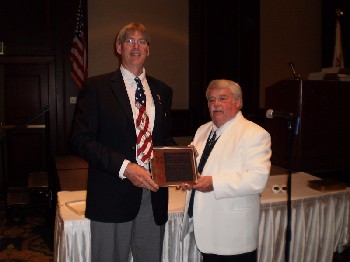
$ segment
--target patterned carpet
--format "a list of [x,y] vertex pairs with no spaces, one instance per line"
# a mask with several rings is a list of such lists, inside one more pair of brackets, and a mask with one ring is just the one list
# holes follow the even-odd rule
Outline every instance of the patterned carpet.
[[0,211],[0,262],[49,262],[53,261],[53,229],[52,222],[49,222],[46,209],[22,209],[14,210],[12,217],[12,221],[7,221],[3,207]]

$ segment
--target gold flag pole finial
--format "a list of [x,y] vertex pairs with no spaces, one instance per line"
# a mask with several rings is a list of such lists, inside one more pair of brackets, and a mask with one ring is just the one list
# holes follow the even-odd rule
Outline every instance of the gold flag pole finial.
[[338,18],[342,16],[343,16],[344,13],[343,12],[341,9],[336,9],[336,15]]

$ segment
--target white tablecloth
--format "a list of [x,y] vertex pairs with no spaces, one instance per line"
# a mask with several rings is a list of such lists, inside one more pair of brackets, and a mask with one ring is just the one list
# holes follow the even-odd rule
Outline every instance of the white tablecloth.
[[[305,173],[293,173],[292,180],[292,237],[290,245],[291,261],[300,262],[332,262],[333,252],[342,252],[346,245],[350,244],[350,188],[332,192],[321,192],[307,187],[307,181],[317,178]],[[58,206],[56,214],[55,231],[55,261],[78,261],[85,262],[90,261],[90,227],[89,220],[72,212],[65,206],[66,202],[85,199],[86,191],[63,191],[58,193]],[[284,261],[285,235],[287,220],[287,193],[273,193],[271,189],[273,185],[280,185],[287,184],[287,175],[279,175],[271,176],[261,198],[261,219],[259,233],[259,262]],[[188,235],[184,242],[180,242],[180,232],[184,208],[185,192],[180,191],[170,188],[169,209],[169,220],[166,225],[163,252],[163,262],[201,262],[201,256],[195,245],[193,234]]]

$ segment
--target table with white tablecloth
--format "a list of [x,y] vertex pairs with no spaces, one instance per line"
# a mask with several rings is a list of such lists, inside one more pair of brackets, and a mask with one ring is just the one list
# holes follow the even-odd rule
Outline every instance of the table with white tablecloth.
[[[333,252],[342,252],[345,247],[350,244],[350,188],[342,190],[322,192],[309,188],[307,182],[318,178],[302,172],[292,174],[292,213],[291,220],[292,236],[290,244],[290,261],[301,262],[305,261],[328,262],[332,261]],[[287,175],[271,176],[264,191],[261,195],[261,218],[259,232],[259,245],[258,250],[259,262],[284,261],[285,237],[287,222],[287,194],[283,192],[275,193],[270,189],[275,185],[281,186],[287,184]],[[85,200],[86,191],[60,191],[58,195],[55,228],[55,261],[90,261],[90,224],[88,219],[73,212],[64,205],[68,201]],[[201,255],[196,247],[193,234],[187,235],[183,242],[179,241],[184,208],[185,192],[170,187],[169,202],[169,219],[165,228],[165,236],[163,248],[163,262],[201,262]]]

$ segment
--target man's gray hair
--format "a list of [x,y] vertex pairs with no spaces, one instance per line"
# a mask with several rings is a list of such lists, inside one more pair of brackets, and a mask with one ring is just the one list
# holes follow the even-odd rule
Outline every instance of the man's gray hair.
[[241,88],[239,84],[231,80],[221,79],[215,79],[217,80],[212,80],[209,84],[206,91],[206,95],[207,99],[208,97],[209,90],[216,89],[229,89],[233,95],[235,99],[240,99],[241,103],[240,104],[240,110],[243,106],[243,101],[242,92]]

